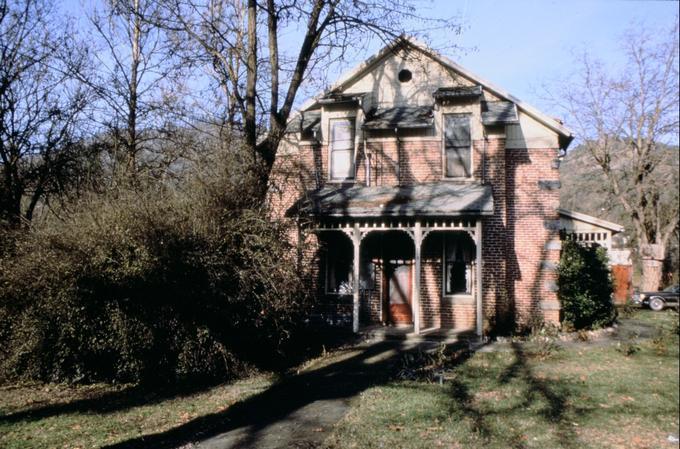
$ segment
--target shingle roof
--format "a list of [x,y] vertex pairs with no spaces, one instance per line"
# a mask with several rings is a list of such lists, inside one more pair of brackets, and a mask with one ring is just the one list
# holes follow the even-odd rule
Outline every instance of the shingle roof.
[[399,128],[403,129],[424,128],[432,127],[434,123],[433,112],[432,107],[426,106],[417,106],[413,107],[398,107],[378,109],[368,112],[362,128],[367,129],[390,129]]
[[515,103],[503,101],[498,101],[496,102],[487,102],[483,104],[482,117],[482,121],[484,125],[506,124],[511,123],[518,123],[518,115]]
[[286,132],[290,133],[314,131],[320,131],[321,111],[306,111],[301,113],[289,122],[286,129]]
[[579,221],[587,223],[606,229],[610,230],[614,233],[619,233],[624,231],[625,229],[622,225],[592,216],[586,214],[564,209],[560,208],[558,212],[561,217],[567,217]]
[[309,215],[319,217],[371,217],[420,216],[436,216],[493,215],[493,198],[491,186],[472,183],[465,184],[446,182],[434,183],[393,187],[380,186],[370,187],[362,186],[326,187],[310,192],[302,198],[288,211],[288,215]]

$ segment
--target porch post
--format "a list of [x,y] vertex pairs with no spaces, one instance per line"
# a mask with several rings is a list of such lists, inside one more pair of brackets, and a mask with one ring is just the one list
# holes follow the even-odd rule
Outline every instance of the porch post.
[[479,337],[481,337],[483,333],[483,327],[482,286],[482,224],[481,217],[476,220],[475,238],[476,250],[476,288],[476,332]]
[[413,233],[415,249],[415,273],[412,304],[413,305],[414,327],[414,331],[416,335],[420,334],[421,325],[420,306],[420,300],[421,268],[421,252],[422,232],[420,220],[416,220]]
[[359,268],[360,260],[360,251],[361,237],[358,224],[355,224],[353,229],[352,238],[354,254],[353,261],[353,332],[359,332],[359,317],[360,303],[359,280],[360,272]]

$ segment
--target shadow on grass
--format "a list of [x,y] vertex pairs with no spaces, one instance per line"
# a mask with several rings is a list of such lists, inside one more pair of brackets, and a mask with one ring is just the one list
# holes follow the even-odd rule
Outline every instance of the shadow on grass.
[[[288,447],[292,444],[308,444],[321,443],[326,434],[316,429],[336,423],[349,407],[348,400],[370,387],[390,382],[404,367],[405,354],[420,351],[425,347],[433,348],[426,343],[415,344],[408,341],[389,340],[361,346],[325,365],[321,361],[318,368],[296,374],[292,373],[282,376],[281,380],[264,391],[235,404],[223,411],[198,417],[186,423],[166,431],[130,439],[110,446],[108,448],[173,448],[199,441],[206,442],[208,447],[234,447],[243,448]],[[512,419],[511,413],[531,409],[533,415],[543,419],[555,428],[556,447],[571,449],[580,446],[572,422],[587,411],[574,405],[574,390],[560,380],[545,380],[534,373],[529,358],[522,345],[513,342],[514,361],[498,377],[499,384],[508,384],[515,381],[522,383],[526,396],[520,404],[487,411],[476,403],[475,394],[461,377],[454,377],[448,382],[451,400],[451,411],[455,410],[472,419],[472,431],[484,440],[500,437],[509,447],[526,448],[524,437],[518,430],[498,436],[494,421],[500,415]],[[189,394],[200,388],[150,393],[142,389],[134,388],[68,404],[52,406],[1,417],[0,421],[34,420],[60,414],[78,412],[104,413],[135,406],[156,403],[168,398]],[[446,367],[454,369],[466,363],[474,353],[466,350],[468,344],[460,343],[446,349],[459,355]],[[328,412],[332,417],[318,416]],[[272,435],[278,438],[272,445]]]
[[[451,381],[450,394],[453,401],[450,408],[462,410],[465,416],[469,416],[473,424],[471,429],[484,440],[488,440],[495,436],[502,438],[503,442],[509,447],[520,449],[525,448],[524,436],[518,430],[502,435],[494,435],[494,425],[490,419],[501,414],[509,420],[512,413],[525,410],[536,409],[536,415],[552,425],[556,426],[555,434],[557,447],[569,449],[578,448],[581,444],[572,424],[576,418],[589,412],[588,410],[574,405],[573,397],[575,393],[563,381],[543,379],[535,374],[529,361],[529,356],[521,344],[513,341],[512,346],[514,362],[503,371],[498,380],[500,384],[507,384],[515,380],[521,381],[525,388],[525,396],[523,401],[514,407],[503,407],[499,410],[485,411],[475,403],[474,393],[464,382],[455,378]],[[508,432],[508,428],[502,430]]]
[[382,341],[365,346],[359,353],[314,370],[287,376],[263,392],[238,403],[221,412],[203,416],[168,431],[132,439],[107,447],[112,448],[172,448],[196,441],[202,441],[233,431],[234,437],[222,437],[219,447],[267,447],[267,432],[277,430],[275,426],[292,420],[298,431],[314,432],[318,416],[301,413],[301,409],[318,401],[337,401],[347,407],[346,401],[372,386],[384,383],[392,379],[405,352],[419,350],[419,346],[410,346],[404,341]]
[[[35,421],[56,416],[66,415],[76,413],[90,413],[103,414],[126,410],[136,407],[158,404],[164,401],[188,396],[208,390],[224,382],[201,379],[174,384],[167,383],[138,385],[103,393],[94,393],[88,397],[67,402],[38,406],[4,415],[0,414],[0,423],[14,423],[24,421]],[[287,363],[278,366],[279,372],[284,373],[289,369],[309,359],[316,357],[324,351],[333,349],[356,342],[356,336],[342,330],[331,330],[326,329],[316,332],[308,331],[309,344],[299,344],[296,349],[288,351]],[[311,334],[317,338],[311,339]],[[300,335],[301,340],[305,337]]]

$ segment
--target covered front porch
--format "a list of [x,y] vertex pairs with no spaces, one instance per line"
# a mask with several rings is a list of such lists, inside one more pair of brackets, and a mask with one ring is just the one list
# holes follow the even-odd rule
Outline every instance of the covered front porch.
[[482,334],[483,317],[482,298],[482,225],[479,217],[433,217],[393,218],[374,217],[361,219],[327,219],[316,222],[312,230],[318,235],[323,254],[321,271],[325,297],[335,298],[339,304],[351,300],[351,321],[354,332],[377,326],[390,326],[401,331],[418,335],[444,329],[459,331],[473,331],[478,335]]
[[354,333],[363,325],[412,326],[415,334],[442,328],[467,328],[481,335],[483,330],[482,219],[495,213],[491,186],[472,183],[434,182],[424,184],[391,187],[385,186],[327,186],[307,193],[288,213],[300,219],[300,229],[314,232],[318,237],[323,258],[320,268],[321,296],[335,298],[351,322]]

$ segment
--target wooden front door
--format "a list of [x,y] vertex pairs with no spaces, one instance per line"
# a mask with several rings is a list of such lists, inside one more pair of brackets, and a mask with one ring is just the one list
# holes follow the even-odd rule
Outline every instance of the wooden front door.
[[412,324],[413,320],[412,317],[411,298],[412,292],[411,266],[406,264],[389,264],[387,298],[389,314],[389,321],[393,324]]

